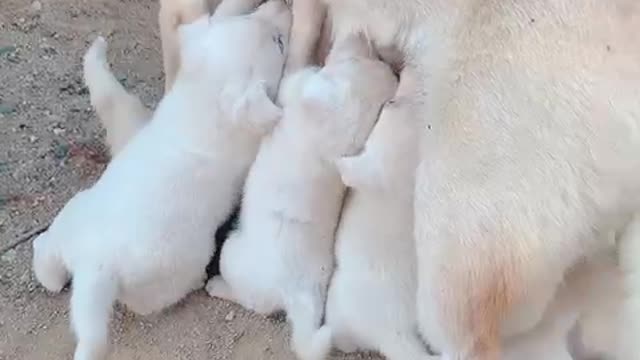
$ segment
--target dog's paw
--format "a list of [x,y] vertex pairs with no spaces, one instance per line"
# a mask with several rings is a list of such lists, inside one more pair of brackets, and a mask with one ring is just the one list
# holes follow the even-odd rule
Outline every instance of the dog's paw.
[[233,301],[231,289],[227,282],[220,276],[215,276],[210,280],[209,280],[205,288],[208,294],[212,297]]

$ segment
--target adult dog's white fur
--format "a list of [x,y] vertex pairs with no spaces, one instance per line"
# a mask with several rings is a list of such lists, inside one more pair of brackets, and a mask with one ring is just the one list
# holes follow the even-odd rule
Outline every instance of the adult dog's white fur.
[[[73,279],[73,294],[71,300],[71,321],[78,341],[74,360],[100,360],[107,355],[108,325],[113,303],[118,300],[137,313],[145,314],[162,309],[178,301],[191,291],[204,285],[205,268],[214,250],[214,231],[228,216],[236,203],[250,165],[254,160],[262,136],[269,131],[282,115],[270,98],[275,96],[285,56],[290,14],[284,3],[274,0],[264,5],[250,16],[220,18],[210,24],[207,15],[179,29],[181,45],[181,66],[171,91],[163,98],[150,122],[130,138],[129,142],[115,157],[95,185],[73,197],[54,220],[49,230],[35,239],[33,265],[37,279],[50,291],[60,291],[71,275]],[[106,41],[98,38],[87,56],[104,56]],[[106,67],[88,67],[96,71],[108,71]],[[105,73],[100,78],[110,79]]]
[[325,321],[333,336],[333,343],[342,351],[368,350],[379,351],[391,360],[422,359],[431,358],[417,331],[416,298],[417,277],[413,228],[413,203],[414,175],[418,162],[418,135],[420,119],[415,112],[414,102],[419,94],[414,94],[414,80],[408,68],[402,72],[398,91],[393,99],[385,105],[362,153],[356,156],[340,158],[336,163],[344,183],[351,188],[346,200],[336,237],[335,251],[337,264],[329,289],[326,308]]
[[[585,258],[598,257],[609,231],[623,232],[640,205],[640,137],[637,130],[640,122],[640,41],[633,35],[640,24],[640,7],[636,1],[520,0],[327,0],[336,35],[363,31],[380,47],[395,47],[401,51],[405,62],[419,68],[424,92],[422,159],[417,171],[415,217],[418,264],[418,309],[422,333],[451,360],[496,359],[502,355],[502,338],[523,334],[543,323],[560,296],[561,281],[572,281],[566,274]],[[627,292],[618,355],[620,359],[636,359],[640,351],[640,240],[629,234],[616,241]]]
[[292,324],[292,345],[299,358],[309,360],[325,358],[331,333],[318,330],[322,321],[328,284],[333,268],[334,234],[339,217],[345,189],[333,161],[337,157],[355,154],[361,149],[373,126],[383,103],[393,96],[397,82],[389,67],[375,58],[368,44],[359,37],[354,36],[337,45],[331,52],[326,66],[322,69],[308,68],[296,73],[285,81],[283,91],[284,117],[271,134],[264,140],[247,179],[238,229],[230,235],[222,250],[220,267],[222,276],[214,277],[206,287],[212,296],[229,299],[260,313],[270,313],[285,309]]

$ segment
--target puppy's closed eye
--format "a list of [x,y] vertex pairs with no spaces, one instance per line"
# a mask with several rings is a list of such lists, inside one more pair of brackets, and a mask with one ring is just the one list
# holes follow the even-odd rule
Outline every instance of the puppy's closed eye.
[[272,38],[273,42],[277,44],[279,48],[281,54],[284,54],[284,46],[283,35],[281,34],[275,34],[277,35],[273,35]]

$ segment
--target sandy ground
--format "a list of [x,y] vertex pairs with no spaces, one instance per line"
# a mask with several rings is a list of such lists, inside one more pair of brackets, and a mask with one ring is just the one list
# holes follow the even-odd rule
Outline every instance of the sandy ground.
[[[148,105],[155,105],[161,92],[162,76],[156,16],[158,4],[156,0],[41,0],[32,2],[25,0],[0,0],[0,360],[72,359],[74,344],[68,322],[68,292],[56,295],[47,294],[35,281],[30,268],[31,250],[30,240],[15,246],[27,234],[45,226],[68,199],[78,190],[90,185],[102,171],[107,160],[103,143],[103,134],[89,105],[88,94],[82,83],[81,58],[90,41],[98,34],[107,35],[110,46],[110,60],[117,75],[130,90],[140,95]],[[294,359],[288,348],[288,328],[281,320],[262,317],[245,311],[234,305],[211,299],[202,291],[188,297],[183,303],[160,314],[144,317],[117,308],[112,325],[113,359],[127,360],[210,359],[290,359]],[[334,359],[375,359],[364,354]]]

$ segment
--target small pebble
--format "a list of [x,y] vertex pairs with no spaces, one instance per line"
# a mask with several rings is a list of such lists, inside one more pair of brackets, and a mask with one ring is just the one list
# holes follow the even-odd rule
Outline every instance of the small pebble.
[[8,262],[10,263],[16,260],[16,250],[12,249],[11,249],[1,256],[0,255],[0,260],[4,262]]
[[225,321],[232,321],[235,317],[235,313],[233,310],[229,312],[225,317]]
[[29,142],[31,143],[35,143],[39,138],[36,136],[32,135],[30,136],[29,137]]
[[61,128],[55,127],[57,128],[53,128],[52,131],[55,135],[61,135],[65,133],[67,129]]
[[34,11],[38,12],[42,10],[42,3],[39,1],[34,1],[31,5],[31,9]]

